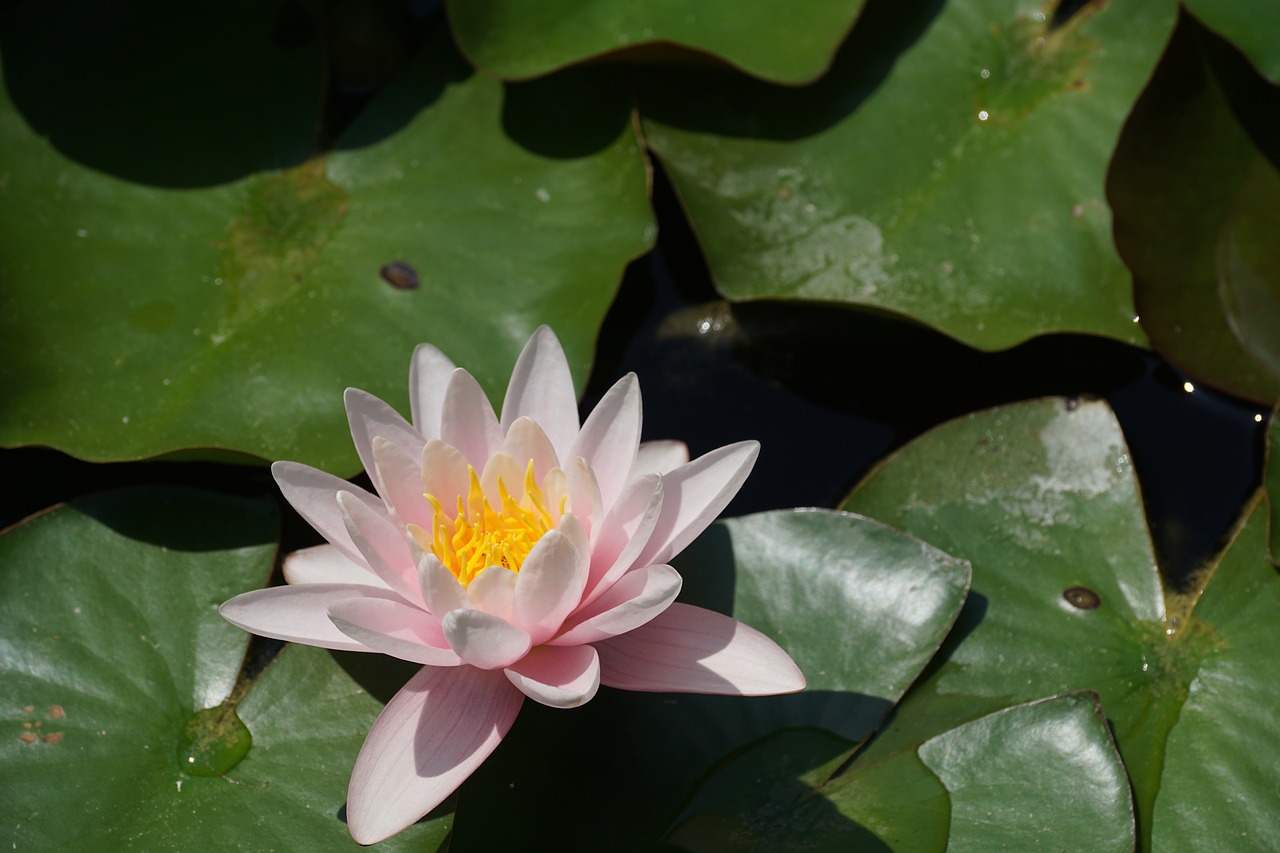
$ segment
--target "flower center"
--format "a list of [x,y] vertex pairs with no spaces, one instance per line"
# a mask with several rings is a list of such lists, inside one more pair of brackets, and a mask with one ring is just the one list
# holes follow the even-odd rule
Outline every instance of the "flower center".
[[469,466],[470,483],[467,495],[458,497],[456,514],[450,518],[439,499],[430,494],[424,494],[434,509],[429,541],[424,530],[414,530],[418,544],[435,555],[465,587],[481,572],[491,566],[500,566],[516,573],[537,541],[555,525],[555,519],[546,506],[546,498],[535,480],[532,459],[526,469],[522,490],[518,499],[510,494],[500,477],[497,484],[500,500],[497,508],[490,504],[482,489],[474,467]]

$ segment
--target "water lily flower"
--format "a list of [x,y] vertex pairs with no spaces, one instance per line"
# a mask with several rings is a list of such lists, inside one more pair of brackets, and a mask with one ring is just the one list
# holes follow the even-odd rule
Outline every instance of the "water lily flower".
[[345,399],[353,439],[377,495],[311,467],[279,461],[271,469],[285,497],[329,542],[288,555],[283,567],[289,585],[241,594],[221,605],[224,618],[255,634],[332,649],[384,653],[423,665],[378,716],[361,749],[348,786],[347,818],[354,840],[369,845],[401,831],[440,804],[484,761],[508,731],[526,697],[558,709],[583,705],[604,685],[627,690],[759,695],[800,691],[805,679],[787,653],[761,633],[723,614],[675,602],[682,579],[667,563],[717,517],[745,480],[759,452],[756,441],[728,445],[691,461],[682,442],[641,442],[641,397],[634,373],[618,381],[581,425],[568,363],[554,334],[545,326],[536,331],[517,360],[498,419],[477,381],[429,344],[417,347],[410,371],[412,425],[380,399],[350,388]]

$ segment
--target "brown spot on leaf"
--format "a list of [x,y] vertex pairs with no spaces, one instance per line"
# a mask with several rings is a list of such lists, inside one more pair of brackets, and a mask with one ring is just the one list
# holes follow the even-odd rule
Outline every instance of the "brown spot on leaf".
[[34,705],[27,705],[23,707],[23,712],[28,714],[34,711]]
[[380,269],[380,274],[383,279],[395,288],[401,290],[411,290],[419,288],[421,284],[419,276],[415,268],[407,262],[397,260],[383,265]]
[[60,705],[54,704],[56,705],[51,706],[49,713],[50,718],[65,718],[66,714],[65,709]]
[[1072,587],[1063,592],[1063,598],[1074,607],[1081,610],[1093,610],[1098,608],[1101,603],[1100,596],[1094,591],[1086,587]]
[[40,739],[44,742],[53,744],[61,742],[63,738],[63,732],[52,732],[45,735]]
[[35,743],[37,740],[37,736],[33,733],[29,732],[25,732],[18,737],[22,742],[30,744],[31,743]]

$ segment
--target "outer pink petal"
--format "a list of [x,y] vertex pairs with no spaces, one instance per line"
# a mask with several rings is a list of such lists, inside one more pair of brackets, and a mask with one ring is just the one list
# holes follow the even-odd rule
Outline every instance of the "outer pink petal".
[[329,607],[341,600],[366,598],[395,599],[394,593],[381,591],[371,587],[340,584],[308,584],[296,587],[286,586],[252,591],[234,597],[221,605],[220,613],[226,620],[243,629],[258,635],[325,648],[354,651],[374,651],[341,632],[328,617]]
[[419,593],[416,564],[405,537],[398,526],[369,508],[346,491],[339,493],[338,501],[343,511],[349,536],[372,570],[394,591],[411,602],[419,602]]
[[559,341],[549,327],[541,326],[533,334],[522,351],[513,370],[502,408],[502,426],[504,434],[519,417],[530,417],[543,429],[560,460],[567,460],[579,428],[576,394],[568,365]]
[[438,438],[445,391],[450,377],[455,367],[454,363],[433,345],[423,343],[416,348],[412,358],[410,370],[410,401],[413,426],[428,440]]
[[636,564],[636,560],[649,541],[660,516],[664,498],[663,486],[657,475],[650,474],[634,480],[625,487],[617,503],[605,521],[593,550],[583,604],[589,604],[606,591],[624,573]]
[[350,483],[325,472],[299,463],[278,461],[271,466],[272,474],[286,499],[308,523],[352,561],[364,565],[365,559],[351,541],[337,497],[339,491],[348,491],[357,497],[374,511],[385,514],[385,507],[381,499]]
[[574,614],[566,624],[570,627],[548,643],[554,646],[592,643],[629,632],[649,622],[669,607],[681,590],[682,578],[671,566],[657,565],[637,569],[628,573],[589,606]]
[[632,467],[636,456],[642,425],[642,409],[639,385],[635,373],[629,373],[618,381],[601,399],[584,423],[571,452],[571,458],[581,456],[586,460],[596,475],[604,508],[611,507],[632,475]]
[[490,755],[512,725],[524,698],[500,672],[487,672],[464,666],[455,668],[425,667],[392,698],[373,725],[356,760],[349,785],[347,811],[350,832],[356,841],[365,845],[381,841],[403,830],[440,804]]
[[532,649],[528,655],[505,670],[508,679],[524,694],[545,705],[558,708],[580,707],[594,697],[600,684],[600,667],[597,653],[590,645],[583,646],[561,647],[542,646]]
[[668,562],[710,524],[731,500],[751,471],[759,452],[759,442],[745,441],[719,448],[663,476],[664,497],[662,511],[652,536],[636,563],[642,565]]
[[397,445],[381,437],[376,437],[373,442],[373,449],[378,476],[382,484],[382,495],[389,508],[402,525],[416,524],[430,530],[434,512],[424,495],[420,465],[421,455],[411,457]]
[[565,618],[579,603],[586,577],[586,569],[578,549],[569,537],[557,530],[552,530],[541,537],[530,552],[516,577],[512,622],[529,633],[533,644],[538,645],[553,636]]
[[353,441],[364,468],[372,480],[376,490],[382,493],[382,485],[377,475],[373,450],[373,438],[380,436],[398,445],[414,459],[420,456],[425,440],[398,412],[377,397],[355,388],[348,388],[344,394],[344,400]]
[[633,478],[648,473],[666,474],[689,462],[689,450],[683,442],[671,440],[660,440],[640,443],[631,475]]
[[502,433],[491,405],[483,390],[472,376],[464,370],[459,369],[454,371],[447,386],[441,419],[440,438],[460,451],[477,471],[482,471],[489,456],[501,447]]
[[323,544],[299,550],[288,554],[283,561],[283,572],[286,582],[295,585],[325,583],[366,585],[387,589],[387,585],[362,562],[355,563],[333,545]]
[[713,611],[677,603],[645,625],[629,633],[595,643],[601,662],[603,685],[637,691],[753,695],[768,695],[800,691],[805,685],[804,676],[786,652],[766,636],[736,620]]
[[401,659],[433,666],[457,666],[462,660],[448,647],[438,620],[426,612],[400,602],[381,599],[366,598],[337,601],[329,607],[329,617],[336,627],[348,636],[367,647]]
[[481,669],[490,670],[509,666],[524,656],[531,647],[529,634],[496,616],[478,610],[460,609],[446,614],[442,620],[442,627],[450,645],[463,661]]
[[570,512],[580,520],[588,534],[590,544],[597,540],[604,515],[601,494],[593,471],[582,457],[574,457],[565,470],[568,480]]

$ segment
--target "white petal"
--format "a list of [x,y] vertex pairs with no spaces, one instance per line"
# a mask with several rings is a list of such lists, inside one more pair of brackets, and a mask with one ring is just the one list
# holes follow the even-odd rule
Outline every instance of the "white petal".
[[764,635],[730,617],[702,608],[676,603],[648,623],[628,633],[594,644],[600,656],[603,684],[620,689],[654,692],[678,692],[736,695],[768,695],[800,691],[805,685],[804,676],[785,651]]
[[554,635],[568,615],[579,603],[586,576],[586,570],[578,550],[569,537],[556,530],[552,530],[541,537],[529,554],[516,577],[512,622],[529,633],[535,646]]
[[499,672],[486,672],[469,667],[444,668],[424,667],[387,704],[369,731],[353,769],[348,790],[347,813],[350,832],[358,843],[370,845],[400,832],[439,805],[494,751],[513,722],[525,697]]
[[381,493],[388,506],[402,524],[416,524],[430,531],[433,512],[423,493],[420,463],[422,454],[411,457],[395,444],[379,436],[373,440],[373,450],[377,472],[382,485]]
[[689,462],[689,451],[684,442],[669,440],[659,440],[640,443],[631,474],[632,478],[649,473],[665,474]]
[[442,408],[447,385],[455,366],[452,361],[433,345],[423,343],[415,349],[410,368],[410,401],[413,426],[428,440],[439,437]]
[[333,545],[325,544],[294,551],[284,558],[282,570],[286,581],[294,585],[327,583],[367,585],[387,589],[387,585],[362,562],[354,562]]
[[434,554],[423,554],[419,561],[419,585],[423,600],[427,610],[439,617],[455,609],[466,606],[466,591],[453,575]]
[[502,408],[502,425],[504,433],[521,417],[530,417],[543,429],[561,461],[567,459],[579,428],[576,394],[568,365],[559,341],[549,327],[541,326],[534,333],[523,349],[513,370]]
[[531,646],[529,634],[500,618],[478,610],[460,609],[446,614],[441,621],[444,633],[452,648],[464,662],[481,669],[495,669],[509,666],[526,655]]
[[540,483],[550,469],[560,466],[560,461],[551,443],[541,428],[529,417],[522,417],[515,420],[507,432],[503,445],[503,451],[514,459],[520,468],[522,478],[529,461],[533,460],[535,481]]
[[[467,496],[469,490],[470,476],[466,457],[451,445],[434,438],[425,445],[422,455],[422,491],[438,499],[447,514],[455,513],[458,498]],[[421,525],[430,532],[431,525]]]
[[668,562],[704,530],[733,498],[751,471],[759,452],[759,442],[746,441],[716,449],[662,477],[664,495],[662,511],[652,536],[635,564],[642,565]]
[[602,527],[600,536],[593,549],[584,603],[589,604],[608,589],[622,574],[636,565],[636,559],[648,543],[659,518],[664,500],[663,484],[657,475],[650,474],[629,482]]
[[454,371],[447,386],[441,421],[440,438],[460,451],[472,466],[481,472],[491,454],[501,448],[502,434],[491,405],[483,390],[472,376],[464,370],[459,369]]
[[337,493],[344,490],[353,494],[373,510],[385,515],[386,509],[381,499],[350,483],[318,469],[297,463],[280,461],[271,466],[272,474],[286,499],[304,519],[342,553],[354,562],[365,565],[364,558],[352,542],[346,528],[343,514],[337,500]]
[[629,373],[621,379],[605,394],[584,423],[571,452],[571,458],[580,456],[584,458],[595,473],[604,507],[609,509],[613,505],[622,489],[631,477],[642,428],[642,408],[639,384],[634,373]]
[[360,459],[378,492],[382,495],[382,484],[378,478],[373,451],[373,438],[380,436],[398,445],[415,459],[420,456],[425,440],[398,412],[377,397],[355,388],[348,388],[344,394],[344,400],[353,441]]
[[344,491],[337,495],[349,536],[374,573],[386,583],[388,587],[411,602],[419,601],[416,564],[401,529],[384,517],[376,513],[349,493]]
[[429,613],[400,602],[378,599],[366,598],[337,601],[329,607],[329,617],[336,627],[345,634],[368,648],[405,660],[435,666],[456,666],[462,661],[448,646],[439,623]]
[[594,697],[600,684],[600,669],[597,653],[590,645],[583,646],[555,647],[544,646],[532,649],[524,658],[505,670],[508,679],[524,694],[543,704],[557,708],[572,708],[584,704]]
[[220,614],[232,624],[257,635],[331,649],[354,651],[373,651],[340,631],[328,617],[329,607],[340,600],[371,598],[395,599],[394,593],[381,591],[371,587],[339,584],[307,584],[300,586],[284,586],[252,591],[234,597],[221,605]]
[[503,452],[497,452],[488,459],[480,476],[481,488],[491,506],[495,508],[501,508],[499,479],[507,492],[517,498],[521,492],[525,469],[517,463],[515,459]]
[[601,494],[593,472],[583,457],[575,457],[570,463],[566,472],[568,480],[570,510],[580,521],[588,532],[591,544],[596,541],[604,515]]
[[663,565],[655,565],[634,570],[625,575],[589,606],[573,614],[566,624],[569,628],[550,641],[550,645],[573,645],[595,642],[629,632],[647,623],[666,610],[676,598],[682,586],[682,578],[672,567]]
[[501,566],[490,566],[478,573],[466,588],[467,599],[471,607],[507,621],[511,621],[513,610],[517,577],[515,573]]

